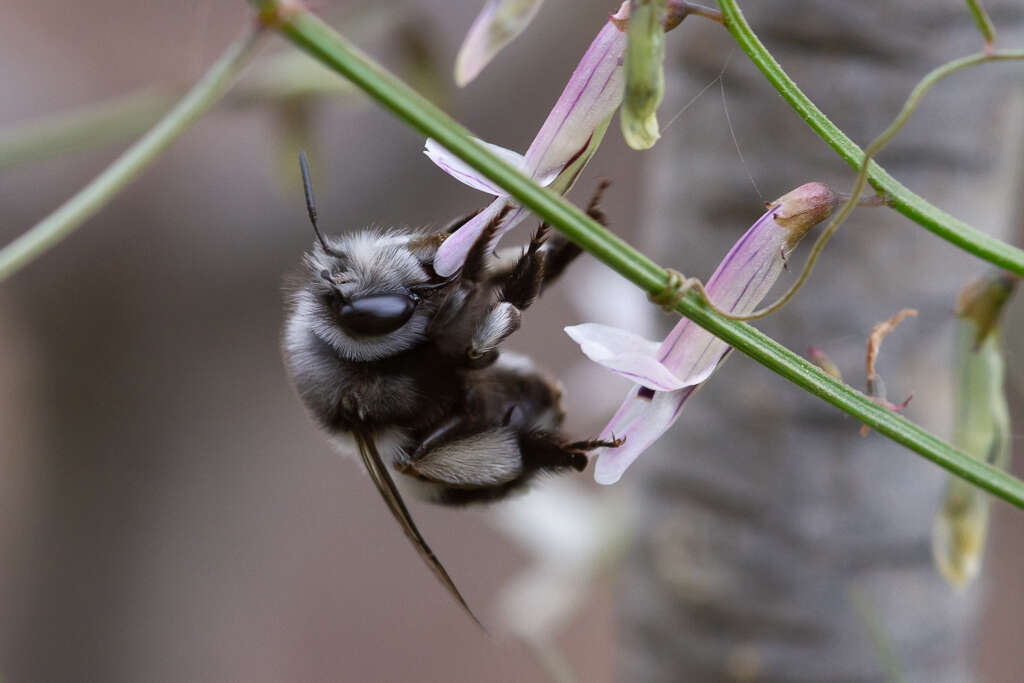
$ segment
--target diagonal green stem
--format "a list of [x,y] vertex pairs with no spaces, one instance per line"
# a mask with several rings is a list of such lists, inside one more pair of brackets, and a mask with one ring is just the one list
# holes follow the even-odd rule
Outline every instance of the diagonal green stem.
[[214,104],[225,91],[251,55],[260,29],[255,27],[246,31],[245,35],[233,43],[196,85],[150,130],[80,191],[28,231],[0,250],[0,282],[66,237],[101,208],[146,168],[185,130]]
[[966,0],[969,9],[984,38],[987,48],[990,49],[994,43],[996,38],[996,30],[990,17],[984,8],[980,0]]
[[[633,283],[654,295],[664,290],[669,282],[666,271],[560,196],[540,186],[471,139],[468,131],[379,65],[313,15],[301,10],[283,13],[274,1],[259,3],[264,16],[275,16],[277,28],[291,41],[345,77],[402,120],[426,136],[432,137],[482,174],[498,184],[537,215]],[[728,320],[712,312],[694,292],[679,301],[676,310],[739,350],[796,385],[844,411],[880,433],[1010,503],[1024,509],[1024,482],[970,457],[893,412],[879,406],[854,389],[831,378],[811,364],[747,324]]]
[[[886,172],[880,165],[873,161],[869,165],[867,180],[875,190],[887,198],[886,204],[941,238],[978,257],[1013,273],[1024,276],[1024,251],[988,235],[950,215],[911,191]],[[783,70],[753,32],[734,0],[719,0],[719,5],[725,17],[725,25],[739,45],[785,100],[825,142],[853,167],[859,168],[863,161],[863,151],[819,110]]]

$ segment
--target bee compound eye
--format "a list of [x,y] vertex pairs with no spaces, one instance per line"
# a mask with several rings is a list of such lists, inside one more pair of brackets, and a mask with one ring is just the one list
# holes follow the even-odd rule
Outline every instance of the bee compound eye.
[[373,336],[387,334],[398,329],[408,321],[415,309],[415,302],[407,295],[374,295],[363,297],[346,302],[339,307],[338,312],[339,325],[348,333],[357,336]]

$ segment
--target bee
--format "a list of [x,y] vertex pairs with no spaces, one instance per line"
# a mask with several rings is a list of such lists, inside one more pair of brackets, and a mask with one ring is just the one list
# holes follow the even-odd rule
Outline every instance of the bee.
[[[523,489],[540,474],[585,470],[591,449],[616,446],[621,442],[596,440],[569,441],[558,431],[564,417],[560,384],[524,356],[500,351],[499,345],[520,326],[522,314],[581,252],[578,246],[541,225],[517,259],[499,259],[490,248],[505,212],[497,215],[474,244],[461,269],[451,277],[439,277],[431,265],[437,249],[447,236],[475,215],[464,216],[437,233],[397,229],[360,231],[328,239],[320,232],[306,157],[299,155],[308,212],[316,238],[311,251],[304,256],[304,278],[292,295],[283,335],[283,358],[295,387],[310,414],[340,451],[358,454],[369,475],[401,527],[433,572],[471,617],[475,618],[452,580],[414,524],[391,473],[417,496],[436,503],[457,506],[495,501]],[[598,201],[608,182],[602,182],[588,208],[589,215],[604,222]]]

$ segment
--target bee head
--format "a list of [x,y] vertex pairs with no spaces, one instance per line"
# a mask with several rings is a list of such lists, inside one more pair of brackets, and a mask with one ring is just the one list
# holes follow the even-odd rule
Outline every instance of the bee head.
[[412,246],[420,242],[417,235],[403,231],[367,230],[316,243],[305,259],[308,276],[307,284],[299,294],[296,308],[316,335],[331,345],[344,358],[361,361],[376,360],[409,350],[424,340],[427,327],[443,297],[439,296],[453,280],[437,278],[427,260]]
[[294,320],[332,346],[344,358],[360,361],[377,360],[408,350],[423,340],[427,326],[436,309],[435,294],[453,281],[438,278],[430,264],[437,244],[405,231],[369,230],[328,240],[319,230],[308,165],[304,154],[299,156],[308,213],[316,238],[313,249],[304,257],[309,279],[306,286],[296,295]]

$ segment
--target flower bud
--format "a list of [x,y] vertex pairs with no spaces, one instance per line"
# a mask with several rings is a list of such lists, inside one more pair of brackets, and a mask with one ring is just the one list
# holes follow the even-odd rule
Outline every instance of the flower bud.
[[809,182],[782,196],[772,203],[776,206],[774,214],[776,223],[789,231],[789,244],[787,250],[795,246],[810,229],[831,215],[838,203],[836,195],[828,185],[820,182]]

